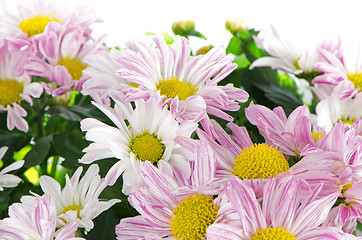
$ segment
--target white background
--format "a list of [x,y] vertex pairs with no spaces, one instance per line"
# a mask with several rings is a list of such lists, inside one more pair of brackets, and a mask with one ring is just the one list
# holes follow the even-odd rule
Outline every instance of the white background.
[[[95,8],[97,17],[102,18],[105,22],[92,25],[95,38],[107,33],[108,37],[106,43],[110,46],[123,46],[126,41],[136,37],[144,36],[144,32],[151,32],[158,33],[163,31],[172,34],[171,26],[173,22],[192,18],[195,22],[196,29],[204,34],[212,45],[227,45],[230,35],[225,29],[224,24],[227,17],[237,17],[244,20],[250,28],[254,28],[258,30],[268,27],[271,23],[284,35],[297,44],[304,44],[321,39],[333,37],[340,35],[343,39],[362,40],[362,2],[358,0],[328,0],[288,0],[202,0],[70,0],[69,4],[79,5],[84,2],[91,5]],[[14,7],[18,3],[23,5],[32,0],[2,0],[9,8]],[[197,40],[193,39],[193,45],[205,45]],[[62,2],[64,0],[54,0]]]
[[262,29],[272,23],[280,32],[299,44],[307,43],[319,39],[332,37],[340,35],[344,39],[362,40],[362,2],[357,0],[334,1],[316,0],[291,1],[285,0],[211,0],[207,1],[201,0],[150,0],[146,1],[128,0],[92,0],[98,16],[104,19],[104,23],[95,25],[94,30],[95,36],[104,33],[108,34],[107,44],[112,45],[122,45],[125,41],[137,36],[143,36],[145,32],[158,32],[165,31],[172,34],[171,26],[173,22],[190,18],[194,20],[196,29],[204,34],[213,45],[227,45],[230,35],[225,29],[224,24],[227,17],[237,17],[245,20],[249,28]]

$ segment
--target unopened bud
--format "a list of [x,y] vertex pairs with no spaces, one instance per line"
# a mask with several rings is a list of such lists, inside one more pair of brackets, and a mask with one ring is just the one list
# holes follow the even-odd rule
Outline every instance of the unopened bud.
[[210,44],[209,46],[205,46],[201,48],[198,50],[197,49],[196,55],[204,55],[208,52],[213,48]]
[[240,32],[247,31],[247,26],[244,20],[239,19],[235,17],[228,17],[225,23],[225,28],[229,31],[234,35],[235,35]]
[[51,100],[51,105],[59,106],[64,105],[68,105],[72,96],[72,91],[69,91],[65,93],[65,94],[57,96],[53,96],[53,98]]
[[191,20],[184,20],[176,22],[175,21],[172,25],[172,31],[177,35],[183,35],[188,32],[195,30],[195,25],[194,21],[190,19]]

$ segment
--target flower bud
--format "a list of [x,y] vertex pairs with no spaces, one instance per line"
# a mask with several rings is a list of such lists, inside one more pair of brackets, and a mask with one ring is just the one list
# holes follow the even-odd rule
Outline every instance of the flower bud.
[[225,28],[229,31],[234,35],[235,35],[240,32],[247,31],[247,26],[244,20],[239,19],[235,17],[228,17],[225,23]]
[[208,46],[201,47],[199,50],[198,49],[195,55],[204,55],[214,47],[210,45]]
[[176,22],[175,21],[172,25],[172,31],[177,35],[184,35],[184,34],[193,30],[195,30],[195,24],[193,20],[191,19],[189,20],[184,20]]

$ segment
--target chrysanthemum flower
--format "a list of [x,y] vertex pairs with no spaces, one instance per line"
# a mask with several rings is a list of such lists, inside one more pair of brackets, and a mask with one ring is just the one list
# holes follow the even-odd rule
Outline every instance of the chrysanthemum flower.
[[316,107],[316,115],[312,114],[311,118],[312,124],[324,129],[325,132],[329,132],[332,128],[337,122],[341,121],[347,126],[352,126],[356,118],[357,119],[362,119],[362,110],[361,106],[362,102],[362,93],[358,93],[352,98],[346,98],[342,100],[340,98],[340,94],[345,88],[342,83],[333,90],[330,96],[321,100]]
[[[218,222],[232,222],[237,220],[237,216],[229,203],[224,199],[224,195],[215,192],[211,194],[206,186],[213,180],[215,171],[208,165],[214,166],[215,159],[209,154],[210,148],[206,145],[196,150],[198,163],[196,164],[192,175],[193,179],[190,185],[183,186],[179,186],[174,179],[163,173],[148,161],[144,164],[141,173],[148,187],[143,187],[131,194],[128,199],[130,203],[141,215],[135,217],[122,219],[120,223],[116,227],[117,239],[187,239],[192,240],[204,239],[207,228]],[[195,191],[184,191],[188,189],[198,189]],[[219,195],[215,199],[213,195]]]
[[247,109],[245,109],[245,114],[250,123],[257,126],[260,134],[263,136],[267,144],[275,146],[284,154],[291,156],[299,156],[302,151],[307,144],[314,144],[315,140],[311,128],[310,117],[310,113],[307,106],[304,105],[297,108],[287,118],[282,108],[280,107],[274,108],[273,111],[261,105],[255,105],[252,101]]
[[[10,174],[6,174],[11,171],[16,170],[22,167],[24,163],[24,160],[20,160],[20,161],[15,162],[4,168],[0,171],[0,191],[3,191],[3,188],[6,187],[15,187],[23,180],[17,176]],[[0,161],[5,154],[8,148],[9,147],[1,147],[0,150]]]
[[206,233],[207,239],[259,240],[260,239],[285,239],[292,240],[315,239],[325,240],[330,239],[345,239],[345,234],[340,230],[336,228],[320,226],[325,220],[328,213],[336,200],[338,195],[334,194],[315,200],[321,187],[317,187],[306,196],[303,196],[301,189],[306,188],[305,183],[295,178],[285,178],[278,183],[273,179],[268,182],[264,189],[263,199],[262,203],[259,202],[254,193],[243,181],[236,177],[232,177],[228,186],[225,191],[227,197],[238,213],[240,218],[241,227],[236,227],[231,224],[217,223],[209,227]]
[[362,136],[354,134],[356,130],[352,128],[346,129],[341,121],[339,122],[319,141],[313,146],[308,146],[303,150],[303,154],[310,164],[314,162],[319,163],[314,165],[315,170],[325,169],[329,162],[334,162],[336,163],[330,172],[337,176],[336,181],[324,185],[323,190],[324,193],[336,193],[340,196],[329,214],[325,224],[330,226],[343,227],[344,231],[351,233],[355,230],[357,219],[362,216],[362,186],[361,182],[362,178]]
[[86,139],[93,142],[90,146],[84,149],[85,154],[79,161],[83,163],[90,163],[96,160],[114,157],[120,159],[109,171],[105,177],[107,184],[113,185],[123,172],[123,193],[128,194],[144,184],[140,174],[141,167],[147,159],[168,175],[173,176],[183,184],[190,176],[190,168],[189,161],[192,160],[190,154],[173,141],[178,136],[189,137],[193,131],[197,128],[197,124],[191,122],[180,124],[177,122],[166,107],[161,107],[160,99],[152,98],[146,101],[141,99],[135,101],[135,110],[130,103],[125,103],[113,97],[115,104],[114,108],[99,104],[94,103],[98,108],[112,120],[116,127],[110,126],[92,118],[86,119],[81,121],[81,129],[86,132]]
[[285,36],[280,35],[278,31],[271,24],[269,30],[261,31],[255,39],[257,46],[270,54],[271,56],[259,58],[253,62],[250,68],[268,66],[279,70],[297,75],[304,73],[305,74],[312,74],[317,71],[313,67],[314,63],[322,61],[323,59],[320,55],[317,49],[324,49],[334,54],[338,57],[340,57],[340,41],[330,41],[332,40],[324,41],[313,48],[308,48],[306,45],[304,48],[291,43]]
[[[140,98],[148,98],[150,94],[156,93],[163,98],[164,103],[177,118],[180,122],[190,120],[198,122],[204,118],[207,113],[232,122],[232,117],[222,111],[236,111],[240,108],[237,101],[244,102],[248,99],[248,94],[243,90],[230,85],[224,86],[216,85],[233,71],[238,66],[233,61],[234,57],[231,53],[225,56],[225,50],[221,47],[215,47],[206,54],[197,56],[190,56],[190,45],[187,39],[176,36],[173,45],[167,45],[164,39],[160,36],[154,36],[152,45],[147,45],[145,42],[139,41],[128,42],[129,50],[123,50],[118,53],[113,53],[114,59],[124,66],[117,71],[117,75],[124,80],[138,84],[139,86],[131,91],[127,89],[125,94],[128,96],[128,101],[133,101]],[[113,52],[118,50],[111,49]]]
[[[121,201],[118,199],[114,199],[107,201],[99,201],[99,196],[106,186],[104,179],[101,179],[99,172],[99,168],[97,164],[93,164],[88,169],[80,181],[80,176],[82,172],[82,167],[80,167],[76,170],[71,178],[66,174],[66,183],[63,189],[61,189],[60,184],[54,179],[48,176],[41,176],[39,180],[41,187],[45,194],[53,197],[55,203],[57,220],[57,227],[65,226],[70,223],[77,223],[80,228],[84,228],[89,232],[94,226],[92,220],[104,211],[111,207],[116,203]],[[32,205],[35,198],[30,196],[23,196],[22,201],[30,205]]]
[[41,82],[46,91],[53,96],[57,96],[62,95],[72,90],[79,91],[82,89],[82,85],[85,80],[82,74],[82,72],[87,66],[83,60],[86,55],[102,52],[106,52],[107,50],[101,38],[97,41],[94,41],[85,35],[85,32],[80,30],[70,29],[58,35],[56,32],[50,31],[38,36],[35,44],[41,55],[29,57],[25,66],[27,72],[32,75],[43,77],[49,79],[50,83]]
[[354,97],[357,93],[361,92],[362,86],[362,66],[360,63],[361,58],[360,47],[352,44],[348,47],[350,48],[345,48],[343,54],[343,58],[339,58],[329,52],[322,49],[320,51],[321,55],[323,56],[325,61],[321,62],[315,63],[314,68],[325,74],[315,77],[312,82],[317,86],[313,89],[321,99],[328,97],[332,93],[334,88],[339,85],[343,83],[345,90],[341,91],[339,96],[341,100]]
[[116,71],[121,68],[121,64],[116,61],[111,57],[109,51],[104,53],[94,54],[88,55],[83,59],[87,66],[83,71],[84,82],[83,87],[81,93],[84,95],[90,95],[96,102],[109,104],[110,100],[109,98],[112,91],[123,89],[127,87],[131,87],[129,83],[115,75]]
[[24,72],[23,65],[24,61],[22,61],[28,57],[28,51],[17,51],[11,47],[13,43],[0,37],[0,111],[7,111],[7,126],[10,131],[16,128],[24,132],[27,132],[29,127],[24,117],[26,117],[27,113],[20,104],[24,100],[31,104],[32,104],[32,97],[39,98],[43,91],[42,86],[38,83],[31,82],[31,77]]
[[44,240],[85,240],[82,238],[76,238],[75,235],[78,227],[78,223],[71,223],[64,227],[56,231],[56,220],[57,220],[55,204],[51,196],[45,195],[41,197],[39,196],[34,199],[34,206],[30,206],[24,203],[14,203],[9,208],[9,218],[6,218],[0,221],[0,239],[5,240],[27,240],[31,239]]
[[[333,161],[329,161],[324,165],[326,169],[314,169],[314,165],[318,164],[314,158],[314,162],[310,161],[307,157],[302,158],[297,164],[291,166],[286,158],[278,147],[264,143],[253,143],[245,127],[240,127],[233,123],[228,123],[227,127],[232,131],[232,135],[227,134],[225,130],[215,121],[211,120],[213,136],[197,128],[197,134],[200,140],[204,141],[212,147],[216,153],[217,163],[216,176],[220,185],[224,185],[229,181],[231,176],[234,175],[238,177],[248,184],[255,192],[258,197],[262,195],[262,190],[265,183],[271,178],[275,178],[279,179],[285,176],[294,175],[304,179],[314,186],[322,181],[328,183],[338,181],[338,178],[330,172],[337,164]],[[177,141],[180,145],[190,150],[196,144],[196,140],[190,140],[186,138],[178,138]]]
[[12,13],[8,11],[5,6],[2,10],[5,12],[0,17],[0,27],[5,34],[13,39],[27,39],[42,33],[49,23],[53,22],[57,22],[66,27],[75,27],[86,31],[90,31],[89,27],[92,23],[101,21],[95,17],[94,11],[89,4],[76,7],[77,8],[68,8],[72,5],[67,1],[37,0],[31,0],[25,5],[17,5],[18,13]]

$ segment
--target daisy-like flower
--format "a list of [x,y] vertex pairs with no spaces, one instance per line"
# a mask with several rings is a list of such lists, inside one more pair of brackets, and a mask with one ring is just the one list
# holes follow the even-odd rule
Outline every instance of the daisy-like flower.
[[189,179],[191,171],[189,161],[192,160],[190,154],[173,141],[178,136],[188,137],[194,132],[197,127],[196,123],[191,122],[180,124],[177,122],[166,107],[162,107],[158,99],[153,97],[146,101],[142,99],[134,101],[135,110],[130,103],[125,103],[120,100],[113,97],[115,104],[114,108],[99,104],[94,103],[98,108],[112,120],[116,127],[105,124],[96,119],[90,118],[81,121],[81,129],[86,132],[86,140],[94,142],[90,146],[84,149],[85,154],[79,161],[83,163],[90,163],[96,160],[113,157],[120,159],[109,171],[105,177],[107,184],[113,185],[123,172],[123,193],[128,194],[144,184],[140,174],[141,167],[147,159],[170,176],[174,176],[179,182],[184,183]]
[[[275,178],[279,179],[286,176],[295,175],[305,180],[313,186],[323,181],[327,184],[334,183],[339,180],[331,171],[339,166],[337,162],[332,160],[322,164],[326,169],[315,169],[314,165],[320,164],[314,158],[312,162],[306,155],[299,162],[291,166],[286,158],[280,150],[275,146],[264,143],[253,143],[245,127],[240,127],[233,123],[228,123],[227,126],[231,131],[232,135],[227,134],[225,130],[215,121],[211,120],[213,136],[197,128],[197,134],[201,142],[204,141],[214,149],[217,160],[216,178],[218,183],[224,186],[229,181],[231,176],[237,176],[252,188],[257,196],[262,196],[263,186],[270,178]],[[186,138],[178,138],[177,143],[189,150],[193,148],[197,142],[196,140],[190,140]]]
[[198,122],[204,118],[207,113],[231,121],[234,119],[223,111],[236,111],[240,108],[238,102],[244,102],[248,99],[248,95],[244,90],[236,88],[230,85],[222,86],[216,85],[234,70],[238,66],[233,61],[235,55],[229,54],[225,56],[225,49],[221,47],[215,47],[206,54],[197,56],[190,56],[190,45],[187,39],[182,37],[176,36],[173,45],[167,45],[164,39],[160,36],[154,36],[153,40],[153,44],[147,45],[145,42],[139,41],[128,42],[129,50],[118,51],[114,49],[111,50],[114,59],[124,66],[115,73],[123,79],[140,85],[132,91],[127,89],[126,93],[128,97],[128,101],[133,101],[140,98],[148,98],[150,94],[156,93],[163,98],[164,104],[168,106],[173,115],[177,117],[179,122],[190,120]]
[[312,124],[324,129],[325,132],[329,132],[332,128],[337,122],[342,121],[347,126],[352,126],[355,120],[362,118],[362,93],[358,93],[352,98],[340,99],[340,93],[346,89],[343,84],[341,84],[335,88],[329,97],[323,99],[317,104],[316,109],[316,114],[312,114],[311,117]]
[[307,146],[302,153],[311,165],[314,161],[319,163],[314,165],[314,169],[325,169],[329,162],[336,162],[335,166],[330,172],[337,176],[336,182],[331,182],[323,187],[323,193],[336,193],[339,195],[337,201],[328,216],[325,225],[343,228],[345,232],[352,233],[356,226],[357,219],[362,217],[362,186],[361,182],[362,178],[362,136],[355,134],[356,130],[353,128],[346,128],[342,122],[339,122],[323,137],[313,146]]
[[286,117],[285,113],[281,107],[274,108],[273,111],[261,105],[255,105],[252,101],[247,109],[245,109],[245,114],[250,123],[257,126],[260,134],[263,136],[267,144],[275,146],[284,154],[291,156],[299,156],[302,151],[307,144],[314,144],[315,140],[313,136],[317,137],[317,134],[313,134],[311,130],[310,113],[307,106],[304,105],[297,108],[290,114],[288,118]]
[[94,11],[89,4],[80,6],[73,8],[74,9],[68,7],[72,5],[69,1],[39,0],[31,0],[25,5],[17,5],[18,11],[17,13],[13,13],[7,10],[5,5],[5,7],[1,9],[4,11],[0,18],[0,28],[6,35],[15,39],[23,39],[25,40],[42,33],[49,23],[57,22],[66,28],[71,27],[75,27],[89,32],[90,31],[89,27],[92,23],[101,21],[95,17]]
[[55,204],[51,196],[47,195],[41,196],[43,197],[37,196],[35,199],[34,206],[30,206],[24,203],[14,203],[9,208],[9,218],[6,218],[0,221],[0,239],[5,240],[27,240],[31,239],[42,240],[84,240],[84,238],[80,238],[74,237],[78,227],[78,223],[71,223],[64,227],[56,231],[56,220],[57,220]]
[[31,77],[24,72],[23,65],[24,61],[23,60],[27,58],[29,53],[26,49],[22,51],[16,51],[12,46],[12,42],[0,37],[0,111],[7,111],[7,126],[10,131],[16,128],[24,132],[27,132],[29,127],[24,117],[26,117],[27,113],[20,104],[24,100],[31,104],[32,104],[32,97],[39,98],[43,91],[42,86],[38,83],[31,82]]
[[361,92],[362,86],[362,74],[361,55],[360,46],[356,46],[355,44],[351,44],[349,48],[345,48],[343,52],[343,58],[339,58],[327,51],[323,49],[319,50],[325,61],[321,62],[315,63],[314,68],[325,74],[315,77],[312,82],[317,86],[313,89],[321,99],[328,97],[333,91],[336,86],[343,84],[345,88],[341,91],[339,96],[341,100],[348,98],[353,98],[357,93]]
[[109,52],[88,55],[83,59],[87,66],[83,71],[84,82],[83,87],[81,93],[84,95],[89,95],[97,102],[110,104],[110,100],[109,98],[112,91],[126,88],[131,87],[129,83],[115,75],[115,72],[122,67],[120,63],[117,62],[111,57]]
[[[215,172],[214,166],[215,160],[212,154],[210,147],[205,144],[203,146],[199,145],[195,151],[196,155],[195,166],[192,176],[191,185],[179,186],[174,179],[163,173],[147,161],[143,166],[141,173],[148,187],[143,187],[131,194],[128,199],[130,203],[141,215],[135,217],[122,219],[120,223],[116,226],[117,239],[186,239],[193,240],[204,239],[207,228],[218,222],[230,222],[237,221],[237,216],[235,211],[220,192],[210,192],[206,186],[213,180]],[[218,195],[215,199],[212,195]]]
[[72,29],[58,34],[52,31],[46,32],[40,36],[37,37],[36,45],[41,55],[29,57],[25,66],[27,72],[32,75],[43,77],[49,79],[50,83],[41,82],[46,91],[53,96],[57,96],[62,95],[72,90],[79,91],[82,89],[82,85],[85,79],[82,75],[82,71],[88,66],[83,62],[83,58],[89,54],[94,54],[100,52],[106,52],[107,50],[101,38],[97,41],[88,38],[83,31]]
[[322,240],[333,239],[345,239],[345,234],[337,228],[325,227],[320,226],[325,220],[328,213],[336,200],[337,195],[333,194],[316,200],[320,187],[315,188],[309,195],[303,196],[300,190],[308,187],[306,183],[294,178],[285,178],[279,182],[273,179],[268,182],[264,189],[262,204],[259,202],[254,193],[243,181],[236,177],[232,177],[228,186],[225,190],[225,194],[239,215],[242,228],[229,224],[221,223],[217,223],[209,227],[206,233],[207,239],[231,239],[250,240],[273,239],[299,240],[308,239],[318,239]]
[[[24,163],[24,160],[20,160],[20,161],[15,162],[4,168],[0,171],[0,191],[4,191],[4,187],[15,187],[23,180],[17,176],[10,174],[7,173],[14,170],[16,170],[22,167]],[[0,161],[5,154],[8,149],[8,147],[1,147],[0,150]]]
[[[80,167],[76,170],[71,178],[66,174],[66,182],[65,187],[61,189],[60,184],[54,179],[48,176],[41,176],[39,182],[45,195],[49,195],[52,196],[55,203],[56,213],[56,222],[58,227],[66,226],[70,223],[77,223],[80,228],[84,228],[89,232],[94,226],[92,219],[96,218],[99,214],[121,201],[118,199],[114,199],[107,201],[99,201],[99,196],[106,186],[104,179],[101,178],[99,174],[99,168],[97,164],[93,164],[88,169],[80,181],[80,176],[82,172],[82,167]],[[29,196],[22,196],[22,202],[34,206],[35,197]]]
[[295,44],[294,45],[284,36],[280,35],[273,25],[270,25],[270,30],[261,31],[255,39],[254,39],[258,47],[264,50],[272,56],[269,56],[260,58],[254,61],[250,67],[251,68],[268,66],[279,70],[297,75],[303,74],[304,76],[313,75],[317,74],[313,66],[314,63],[322,61],[323,59],[320,55],[317,49],[324,49],[334,54],[338,57],[340,57],[340,41],[330,41],[332,40],[325,41],[313,47],[302,47]]

